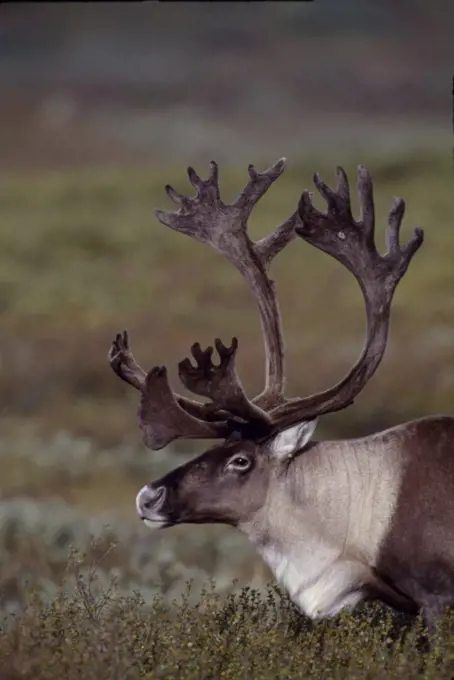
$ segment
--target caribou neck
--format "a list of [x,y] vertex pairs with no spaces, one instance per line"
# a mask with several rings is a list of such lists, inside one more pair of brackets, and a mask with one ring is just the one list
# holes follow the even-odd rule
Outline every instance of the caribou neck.
[[306,614],[314,618],[332,615],[345,608],[350,609],[366,596],[367,588],[375,582],[374,570],[382,542],[389,528],[399,491],[403,457],[396,446],[396,438],[390,443],[386,433],[367,438],[347,441],[314,443],[308,450],[296,457],[270,486],[273,490],[268,496],[264,505],[251,521],[239,527],[255,545],[277,579],[289,592],[292,598]]

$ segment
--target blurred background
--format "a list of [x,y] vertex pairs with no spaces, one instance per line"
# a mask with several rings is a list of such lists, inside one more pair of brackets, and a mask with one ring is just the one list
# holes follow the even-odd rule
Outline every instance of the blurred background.
[[[446,0],[430,3],[419,0],[319,0],[309,3],[69,3],[3,4],[0,9],[0,605],[3,612],[20,610],[26,584],[37,584],[48,597],[58,588],[72,547],[84,552],[97,570],[101,586],[115,576],[125,593],[138,588],[147,600],[159,591],[172,600],[192,578],[196,592],[213,577],[219,590],[230,590],[233,579],[258,586],[270,576],[242,536],[230,528],[185,526],[152,535],[137,519],[133,500],[140,486],[199,452],[207,444],[181,442],[157,453],[145,450],[136,421],[137,394],[113,375],[107,363],[107,350],[116,331],[128,327],[135,355],[144,367],[166,363],[176,388],[176,366],[196,339],[206,346],[216,337],[240,336],[239,370],[250,395],[262,388],[263,356],[258,317],[251,297],[239,275],[215,252],[158,224],[152,210],[169,207],[165,183],[190,193],[185,170],[190,163],[204,176],[213,157],[221,165],[221,186],[225,200],[232,200],[246,183],[248,162],[263,170],[285,154],[289,167],[258,206],[249,224],[253,239],[263,236],[293,212],[302,191],[311,187],[315,169],[330,183],[337,163],[346,168],[353,187],[358,163],[366,164],[373,176],[377,211],[377,242],[382,249],[387,211],[395,194],[408,203],[402,238],[408,240],[415,225],[426,229],[426,241],[396,293],[388,351],[382,365],[354,406],[319,423],[320,437],[356,436],[427,414],[454,410],[454,254],[451,78],[453,63],[454,5]],[[283,311],[289,371],[288,390],[293,396],[327,388],[347,371],[362,348],[365,314],[357,284],[338,263],[298,240],[279,256],[272,267]]]

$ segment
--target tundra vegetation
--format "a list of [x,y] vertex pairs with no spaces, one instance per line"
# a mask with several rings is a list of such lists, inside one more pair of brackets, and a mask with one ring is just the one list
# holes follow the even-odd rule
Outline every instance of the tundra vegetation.
[[[171,451],[146,453],[133,420],[137,397],[112,375],[106,361],[106,347],[123,318],[134,337],[135,354],[151,364],[156,356],[176,372],[176,364],[196,337],[206,347],[215,336],[231,337],[231,327],[240,329],[239,372],[251,394],[261,384],[263,359],[257,318],[249,292],[234,269],[206,248],[157,225],[152,209],[164,206],[162,185],[181,170],[147,168],[5,177],[0,184],[0,398],[2,425],[0,439],[0,603],[1,609],[0,678],[276,678],[368,677],[451,678],[454,674],[453,618],[446,617],[429,652],[420,621],[410,622],[375,604],[329,621],[310,623],[269,582],[270,574],[241,536],[223,527],[179,527],[153,536],[137,521],[134,499],[145,478],[156,478],[198,451],[197,444],[175,443]],[[358,160],[368,167],[374,180],[378,245],[392,194],[401,195],[408,203],[402,238],[407,241],[415,224],[425,227],[424,257],[414,258],[411,275],[403,280],[395,297],[388,353],[379,371],[353,407],[320,423],[321,436],[355,436],[430,413],[451,413],[454,402],[454,238],[452,228],[452,170],[450,157],[422,152],[397,158],[373,157],[342,159],[342,165],[353,178]],[[302,267],[301,242],[287,249],[273,265],[284,320],[289,365],[302,367],[289,375],[289,392],[295,394],[323,389],[344,373],[360,349],[364,322],[361,295],[340,265],[307,246]],[[316,167],[329,184],[337,158],[305,159],[280,178],[279,190],[262,199],[250,221],[254,238],[266,233],[289,214]],[[221,183],[228,200],[244,185],[244,172],[223,170]]]

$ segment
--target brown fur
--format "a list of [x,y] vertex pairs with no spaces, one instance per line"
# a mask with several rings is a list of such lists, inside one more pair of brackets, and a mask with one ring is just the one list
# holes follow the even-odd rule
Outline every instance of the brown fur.
[[377,566],[378,572],[414,600],[422,609],[426,619],[430,622],[442,614],[446,607],[454,607],[454,419],[450,417],[420,419],[403,433],[406,458],[398,501],[388,536],[382,547]]
[[[214,446],[197,458],[175,469],[153,484],[157,487],[162,486],[166,487],[165,513],[169,525],[181,523],[223,523],[236,526],[247,517],[253,515],[263,504],[269,481],[269,467],[268,458],[259,455],[257,444],[243,440]],[[237,452],[248,452],[254,462],[251,470],[244,474],[236,474],[225,469],[226,462]]]

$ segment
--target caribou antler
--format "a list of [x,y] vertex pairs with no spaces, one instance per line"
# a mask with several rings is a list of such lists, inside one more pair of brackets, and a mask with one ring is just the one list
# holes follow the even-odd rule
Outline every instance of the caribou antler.
[[[348,182],[345,171],[338,167],[338,185],[334,192],[315,174],[314,183],[328,205],[327,213],[319,212],[312,204],[312,194],[306,191],[302,194],[297,211],[273,232],[255,244],[247,235],[247,220],[254,206],[284,170],[286,162],[282,159],[262,174],[249,165],[249,182],[233,204],[224,204],[220,197],[217,164],[212,162],[209,178],[203,181],[192,168],[188,169],[189,178],[196,191],[196,197],[184,197],[167,184],[166,192],[181,207],[175,212],[156,211],[156,216],[164,224],[211,246],[229,260],[241,273],[252,289],[260,313],[266,355],[266,379],[264,391],[252,400],[246,396],[235,368],[235,357],[239,342],[234,338],[229,348],[216,338],[215,344],[220,358],[219,366],[212,363],[213,347],[202,350],[197,342],[191,347],[191,354],[197,365],[186,359],[179,363],[179,376],[187,390],[211,400],[206,404],[187,399],[171,392],[165,367],[156,367],[147,374],[137,364],[131,352],[126,333],[117,335],[109,354],[111,366],[117,375],[141,391],[139,419],[148,446],[158,449],[178,437],[226,437],[236,428],[249,437],[263,437],[276,430],[319,415],[341,409],[351,404],[378,367],[386,348],[392,297],[413,256],[423,242],[423,231],[416,228],[414,237],[402,248],[399,243],[399,231],[404,211],[403,199],[395,199],[389,216],[387,233],[388,251],[383,257],[378,253],[374,240],[374,207],[371,177],[361,165],[358,170],[358,188],[362,214],[358,223],[352,218]],[[366,303],[367,325],[366,342],[360,358],[345,378],[324,392],[299,399],[286,399],[284,395],[284,346],[280,314],[273,283],[267,273],[268,264],[296,235],[337,259],[351,271],[359,282]]]
[[314,176],[314,183],[327,203],[327,213],[320,212],[312,204],[312,194],[304,191],[299,204],[299,212],[303,224],[296,227],[296,233],[304,240],[334,257],[347,267],[355,276],[361,288],[365,302],[367,321],[366,341],[360,357],[347,375],[338,383],[324,392],[300,399],[290,401],[276,408],[272,413],[272,422],[279,427],[286,427],[305,419],[342,409],[351,404],[374,373],[382,359],[387,343],[391,305],[394,291],[407,269],[412,258],[423,242],[423,230],[416,227],[414,237],[401,248],[399,241],[399,232],[405,209],[404,200],[395,197],[388,219],[387,236],[388,252],[383,256],[378,253],[374,240],[375,218],[372,181],[368,171],[362,166],[358,166],[358,191],[361,208],[361,219],[357,222],[352,218],[348,180],[343,168],[337,167],[338,184],[334,192],[321,179],[317,172]]
[[232,204],[225,204],[220,197],[218,167],[214,161],[210,162],[211,170],[208,179],[202,180],[191,166],[187,169],[191,184],[196,188],[196,196],[192,198],[181,195],[167,184],[166,190],[171,199],[181,207],[175,212],[155,211],[157,218],[165,225],[211,246],[237,268],[250,285],[259,309],[265,346],[266,364],[265,390],[255,400],[256,404],[265,409],[283,402],[284,374],[284,345],[279,307],[276,299],[273,282],[269,279],[266,269],[268,264],[295,237],[295,226],[300,223],[297,211],[272,233],[254,245],[247,233],[247,222],[253,208],[275,180],[284,172],[286,159],[282,158],[264,173],[258,173],[252,164],[248,166],[249,181],[243,191]]
[[[139,367],[130,350],[127,334],[117,335],[108,356],[113,370],[124,380],[141,391],[142,395],[139,417],[147,445],[153,448],[158,448],[178,437],[217,437],[234,428],[246,432],[263,434],[271,429],[270,418],[265,412],[284,402],[284,347],[280,313],[272,281],[268,277],[267,268],[271,261],[295,236],[295,226],[301,222],[297,212],[266,237],[254,245],[247,233],[247,220],[254,206],[285,169],[285,158],[264,172],[259,174],[251,164],[248,168],[249,180],[245,188],[232,204],[225,204],[220,197],[217,163],[213,161],[208,179],[202,180],[192,167],[188,168],[189,179],[196,190],[196,197],[184,197],[167,184],[166,190],[171,199],[181,207],[175,212],[156,211],[157,218],[164,224],[209,245],[226,257],[240,272],[250,285],[259,309],[265,346],[266,376],[264,391],[252,401],[247,398],[237,374],[234,363],[238,344],[235,338],[231,347],[225,347],[218,338],[215,345],[221,360],[219,367],[211,362],[212,348],[202,351],[197,343],[192,348],[192,354],[197,364],[195,368],[188,359],[179,364],[180,378],[186,387],[195,393],[212,399],[209,405],[187,399],[171,392],[166,374],[162,377],[159,366],[147,374]],[[159,406],[160,400],[165,402],[165,409]],[[164,383],[156,383],[157,374]]]

